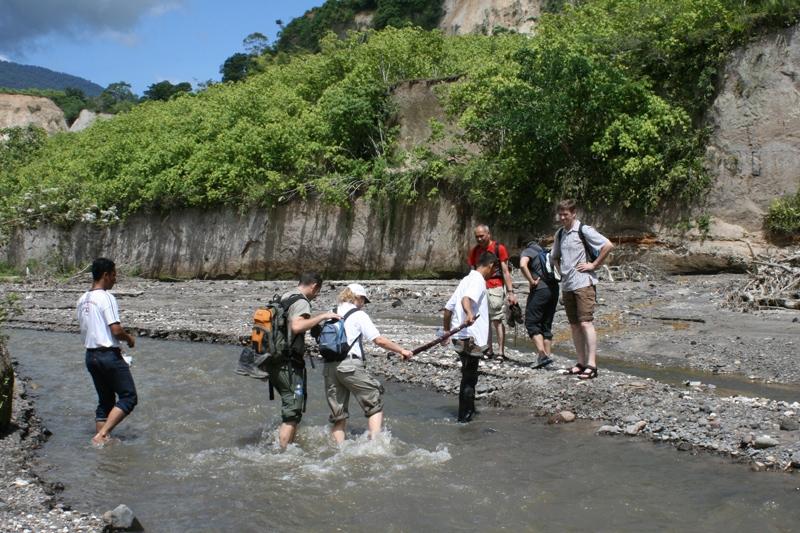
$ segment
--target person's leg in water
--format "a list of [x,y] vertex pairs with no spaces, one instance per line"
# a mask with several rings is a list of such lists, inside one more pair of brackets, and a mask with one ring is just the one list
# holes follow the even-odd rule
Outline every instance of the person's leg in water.
[[475,390],[478,379],[478,371],[479,357],[475,357],[471,355],[462,353],[460,357],[462,365],[462,378],[460,386],[459,402],[458,421],[464,423],[470,421],[475,413]]
[[373,439],[382,431],[383,415],[383,411],[371,415],[368,418],[368,426],[369,438]]
[[296,435],[297,429],[297,422],[291,421],[289,422],[282,422],[279,428],[279,444],[282,449],[286,449],[290,443],[293,443]]
[[99,403],[96,411],[95,428],[95,434],[91,441],[94,446],[102,446],[110,441],[110,433],[127,415],[131,413],[137,404],[138,400],[135,384],[128,365],[119,355],[113,351],[107,352],[95,352],[87,355],[87,360],[86,364],[94,383],[98,395]]
[[[295,368],[287,364],[273,372],[275,376],[272,385],[281,397],[281,412],[282,422],[278,431],[278,439],[280,448],[285,450],[289,444],[294,442],[299,424],[302,418],[303,403],[305,391],[302,368]],[[302,392],[301,396],[296,394],[298,384]]]

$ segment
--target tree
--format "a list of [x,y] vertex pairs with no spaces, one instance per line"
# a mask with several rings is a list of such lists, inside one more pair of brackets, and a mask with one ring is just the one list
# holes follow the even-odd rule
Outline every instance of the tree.
[[263,34],[259,32],[253,32],[243,39],[243,45],[248,55],[255,57],[260,56],[270,48],[269,39]]
[[234,81],[240,81],[246,78],[248,74],[255,66],[254,58],[248,54],[240,53],[235,53],[227,59],[220,68],[223,82]]
[[96,107],[99,112],[112,113],[117,113],[128,110],[132,107],[137,100],[136,95],[132,92],[130,83],[121,81],[110,84],[96,99]]
[[53,96],[52,99],[64,112],[66,123],[71,124],[77,118],[81,110],[87,108],[92,107],[86,97],[82,90],[69,87],[64,90],[63,94]]
[[192,89],[191,83],[183,82],[173,85],[170,81],[164,80],[150,85],[143,95],[142,100],[156,100],[167,101],[177,95],[191,93]]

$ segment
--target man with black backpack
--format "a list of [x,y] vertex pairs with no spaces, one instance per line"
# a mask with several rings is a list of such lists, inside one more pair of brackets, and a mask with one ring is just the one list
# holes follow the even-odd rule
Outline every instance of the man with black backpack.
[[535,345],[538,353],[538,360],[533,364],[533,368],[542,368],[552,363],[551,352],[552,336],[552,325],[558,302],[559,292],[559,282],[556,271],[551,261],[550,251],[545,249],[535,241],[531,241],[521,254],[520,261],[520,269],[529,284],[529,294],[526,305],[525,318],[525,325],[528,333]]
[[281,398],[281,411],[282,423],[279,429],[279,443],[282,450],[294,441],[298,425],[301,419],[306,396],[306,374],[304,357],[305,351],[305,333],[325,320],[341,317],[333,312],[326,312],[311,316],[311,308],[310,301],[315,299],[319,294],[323,280],[319,274],[312,272],[303,272],[300,277],[298,287],[282,295],[280,301],[286,312],[287,340],[290,346],[288,357],[271,359],[267,367],[270,385],[277,390]]
[[596,359],[596,334],[593,322],[593,315],[596,302],[596,285],[598,281],[596,270],[601,266],[613,247],[612,243],[592,227],[581,223],[576,216],[577,209],[575,200],[568,199],[560,202],[557,207],[558,217],[562,225],[555,236],[552,252],[553,261],[559,261],[564,305],[577,355],[577,362],[568,373],[585,380],[594,378],[598,375]]

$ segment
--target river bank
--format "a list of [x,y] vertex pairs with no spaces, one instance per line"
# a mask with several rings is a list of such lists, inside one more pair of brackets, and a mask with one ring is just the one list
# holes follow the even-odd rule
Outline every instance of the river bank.
[[34,403],[28,395],[28,381],[17,376],[13,402],[12,427],[4,434],[0,435],[0,529],[5,532],[35,532],[48,531],[71,532],[95,532],[103,530],[105,524],[99,516],[71,508],[58,499],[63,486],[60,482],[46,479],[46,474],[40,474],[33,465],[37,449],[41,447],[47,438],[48,432],[36,414]]
[[[744,280],[743,275],[719,275],[602,282],[596,323],[599,337],[600,378],[584,382],[560,373],[573,362],[568,326],[562,310],[555,316],[555,365],[549,370],[533,370],[526,366],[533,358],[522,327],[509,333],[508,354],[514,361],[481,363],[480,397],[494,406],[524,408],[539,416],[553,416],[565,409],[598,425],[598,433],[621,433],[670,444],[684,451],[709,451],[751,464],[753,468],[791,470],[800,465],[800,363],[797,359],[800,325],[797,311],[777,310],[742,313],[723,308],[725,289]],[[294,285],[290,282],[262,282],[237,280],[166,282],[121,277],[116,290],[125,325],[144,337],[238,344],[248,333],[253,308]],[[372,299],[368,309],[382,333],[406,346],[416,346],[432,338],[439,323],[439,309],[455,287],[456,281],[390,281],[364,281]],[[44,282],[3,283],[1,290],[19,294],[23,313],[9,321],[9,326],[57,331],[75,331],[74,302],[89,283],[82,279],[60,283]],[[371,359],[372,367],[391,379],[452,393],[458,392],[459,370],[451,351],[437,346],[406,364],[382,356]],[[779,399],[715,389],[713,378],[726,376],[744,383],[780,386]],[[344,282],[328,281],[313,308],[330,309]],[[642,368],[660,369],[668,380],[643,377]]]

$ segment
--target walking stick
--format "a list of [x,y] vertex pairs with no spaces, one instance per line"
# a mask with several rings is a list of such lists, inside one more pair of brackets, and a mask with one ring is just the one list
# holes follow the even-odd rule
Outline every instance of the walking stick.
[[[465,323],[446,332],[441,336],[412,350],[412,354],[416,355],[433,347],[471,325],[471,323]],[[393,352],[389,352],[388,357],[397,353]],[[475,320],[481,315],[475,315],[474,321]]]

